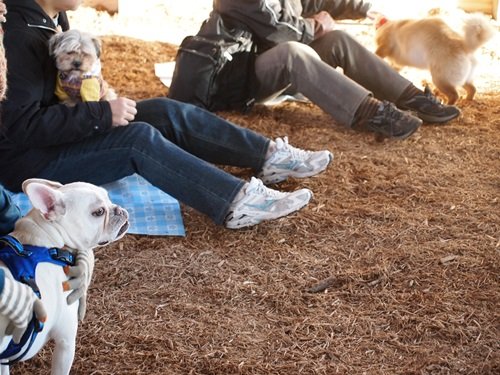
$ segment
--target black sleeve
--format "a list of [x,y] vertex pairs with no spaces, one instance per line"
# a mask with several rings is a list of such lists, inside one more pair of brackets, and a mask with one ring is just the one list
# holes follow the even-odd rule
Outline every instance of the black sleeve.
[[215,10],[224,15],[226,15],[244,24],[248,27],[261,43],[272,46],[287,41],[296,41],[308,44],[314,39],[314,21],[303,17],[293,6],[283,6],[283,1],[277,0],[252,0],[248,1],[218,0],[214,2]]
[[335,19],[356,19],[365,18],[371,6],[371,3],[361,0],[302,0],[303,12],[303,17],[309,17],[321,11],[326,11]]
[[108,102],[93,102],[81,103],[71,107],[61,104],[56,104],[54,92],[47,92],[55,87],[55,72],[52,61],[47,58],[48,51],[45,41],[17,31],[6,33],[4,41],[8,65],[8,87],[7,98],[2,105],[2,132],[7,138],[21,149],[36,147],[42,147],[78,141],[95,134],[104,132],[111,128],[112,122],[112,115],[110,106]]

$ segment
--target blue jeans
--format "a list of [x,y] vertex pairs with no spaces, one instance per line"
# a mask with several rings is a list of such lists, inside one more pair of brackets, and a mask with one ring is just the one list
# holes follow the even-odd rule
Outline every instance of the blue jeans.
[[7,192],[0,184],[0,236],[5,235],[11,232],[14,228],[15,223],[21,216],[19,208],[12,203],[10,197]]
[[57,156],[37,177],[54,180],[64,183],[83,181],[99,185],[113,181],[135,173],[139,174],[155,186],[187,205],[207,215],[217,224],[223,223],[230,204],[245,182],[215,167],[211,163],[252,168],[258,172],[262,167],[270,140],[252,131],[237,126],[207,111],[191,105],[164,98],[156,98],[136,103],[138,112],[134,121],[127,126],[113,128],[110,132],[71,144],[57,146]]

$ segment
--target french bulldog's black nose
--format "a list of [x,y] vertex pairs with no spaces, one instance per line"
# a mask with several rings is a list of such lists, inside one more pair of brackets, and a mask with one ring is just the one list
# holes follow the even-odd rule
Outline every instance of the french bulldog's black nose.
[[76,60],[72,62],[73,67],[78,68],[82,65],[82,62],[78,60]]
[[115,206],[114,209],[114,215],[121,216],[125,216],[127,215],[127,211],[122,208],[119,206]]

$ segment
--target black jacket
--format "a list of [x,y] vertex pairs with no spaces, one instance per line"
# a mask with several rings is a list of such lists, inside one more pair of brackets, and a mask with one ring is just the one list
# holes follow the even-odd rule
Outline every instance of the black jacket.
[[[71,108],[59,103],[54,93],[57,73],[53,59],[49,56],[47,42],[56,31],[53,21],[38,5],[34,0],[5,0],[8,9],[7,21],[4,25],[4,43],[8,66],[7,87],[7,98],[2,104],[2,119],[0,127],[0,181],[10,189],[17,190],[20,177],[33,177],[49,163],[57,152],[56,146],[79,141],[91,136],[108,131],[112,124],[112,114],[109,102],[93,102],[81,103]],[[59,16],[59,24],[65,30],[69,29],[68,19],[62,12]]]
[[372,4],[362,0],[214,0],[214,10],[224,16],[243,24],[251,30],[261,50],[270,48],[282,42],[296,41],[308,44],[314,40],[314,19],[308,18],[322,11],[327,11],[335,19],[357,19],[365,17]]

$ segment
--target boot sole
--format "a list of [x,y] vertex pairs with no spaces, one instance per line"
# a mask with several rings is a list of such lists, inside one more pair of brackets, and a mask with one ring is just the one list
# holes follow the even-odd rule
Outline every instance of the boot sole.
[[456,118],[460,115],[460,111],[458,111],[458,112],[445,117],[441,116],[428,115],[411,109],[406,109],[400,108],[403,110],[408,111],[410,112],[423,121],[427,123],[445,123],[452,120]]
[[422,126],[423,122],[421,121],[415,128],[408,132],[402,135],[389,137],[391,138],[401,140],[405,139],[409,137],[413,134]]

